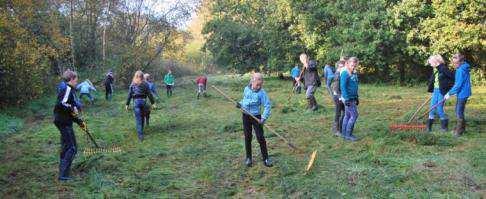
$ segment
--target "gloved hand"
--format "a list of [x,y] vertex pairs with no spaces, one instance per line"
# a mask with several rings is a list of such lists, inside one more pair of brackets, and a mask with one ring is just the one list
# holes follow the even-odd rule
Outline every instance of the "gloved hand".
[[152,109],[156,109],[157,107],[156,103],[152,104]]
[[260,124],[264,124],[265,123],[265,119],[263,118],[261,118],[259,122]]
[[444,97],[445,100],[448,100],[450,97],[449,93],[447,93]]
[[88,127],[87,126],[85,122],[83,120],[79,125],[80,128],[84,130]]
[[129,105],[126,105],[125,108],[126,111],[128,111],[129,107]]
[[240,109],[241,107],[241,105],[238,101],[236,104],[236,108]]
[[78,115],[79,113],[78,109],[75,107],[73,107],[73,111],[74,115]]

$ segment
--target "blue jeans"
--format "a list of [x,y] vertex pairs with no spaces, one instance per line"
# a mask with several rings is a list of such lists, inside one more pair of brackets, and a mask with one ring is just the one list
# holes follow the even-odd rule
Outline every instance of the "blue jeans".
[[134,99],[134,110],[136,125],[137,132],[139,136],[143,136],[144,120],[145,111],[146,107],[146,103],[145,99]]
[[333,97],[333,94],[331,89],[331,85],[333,78],[327,78],[326,81],[326,87],[331,97]]
[[457,98],[456,105],[456,110],[455,108],[456,116],[459,119],[464,119],[464,116],[465,108],[468,98]]
[[347,105],[345,105],[345,115],[343,119],[342,128],[342,135],[345,137],[352,136],[352,132],[354,128],[354,126],[359,114],[358,111],[356,103],[356,100],[350,100],[349,102],[349,106]]
[[[439,104],[441,105],[435,106],[437,107],[433,110],[429,112],[429,119],[434,119],[434,116],[436,112],[439,116],[441,120],[443,120],[447,119],[447,116],[445,112],[444,111],[444,103]],[[444,96],[440,93],[440,89],[438,88],[434,88],[432,95],[430,106],[430,108],[438,103],[443,100]]]

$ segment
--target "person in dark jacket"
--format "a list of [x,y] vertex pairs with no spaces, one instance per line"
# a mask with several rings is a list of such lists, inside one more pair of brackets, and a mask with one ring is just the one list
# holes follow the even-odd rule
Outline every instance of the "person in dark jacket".
[[136,127],[139,140],[143,141],[144,137],[143,133],[144,123],[144,117],[146,109],[146,98],[148,97],[154,109],[156,106],[154,98],[147,83],[143,80],[143,71],[136,71],[131,84],[129,90],[126,102],[126,110],[130,109],[129,108],[130,102],[133,97],[134,104],[134,111],[136,123]]
[[[150,74],[146,73],[144,74],[144,78],[145,84],[146,82],[148,86],[150,91],[154,97],[157,102],[159,100],[159,96],[157,91],[155,83],[154,84],[151,80]],[[143,118],[144,118],[143,121],[144,121],[146,126],[149,126],[150,122],[150,116],[152,107],[147,103],[146,104],[146,105]]]
[[85,128],[86,126],[84,122],[76,116],[80,109],[79,104],[76,99],[77,99],[75,89],[78,79],[77,75],[74,71],[68,70],[63,73],[63,81],[58,85],[57,92],[57,100],[53,111],[54,115],[54,123],[61,135],[61,148],[58,180],[63,181],[70,180],[71,178],[69,174],[72,162],[77,152],[77,145],[73,128],[73,122],[76,122],[81,128]]
[[298,79],[299,83],[302,78],[304,79],[304,87],[306,91],[306,97],[308,101],[308,109],[315,111],[317,110],[317,102],[315,98],[314,94],[316,90],[321,84],[317,69],[317,63],[313,60],[309,60],[308,56],[304,53],[300,54],[300,59],[303,64],[303,70],[304,70],[300,77]]
[[450,90],[444,97],[446,100],[450,98],[450,96],[457,95],[456,107],[455,112],[456,112],[457,122],[456,126],[454,130],[454,136],[461,136],[465,132],[466,124],[465,118],[464,114],[466,105],[468,98],[472,95],[470,73],[470,67],[469,63],[465,60],[464,55],[458,53],[452,56],[452,61],[456,69],[455,76],[455,82],[453,86]]
[[[453,84],[453,74],[444,63],[444,61],[441,55],[433,55],[429,57],[428,62],[433,68],[433,72],[429,80],[428,88],[428,92],[432,93],[430,105],[431,108],[443,100],[443,96],[449,91]],[[429,112],[429,118],[427,122],[427,129],[431,133],[434,120],[435,111],[439,115],[441,123],[441,131],[446,132],[448,129],[448,118],[444,110],[444,103],[442,102],[433,110]]]
[[351,141],[355,141],[359,140],[353,135],[354,126],[357,120],[359,114],[358,111],[359,100],[358,89],[358,77],[355,69],[360,61],[355,57],[351,57],[345,61],[345,67],[341,73],[340,76],[341,101],[345,104],[345,114],[342,125],[342,137],[346,140]]
[[106,75],[104,83],[105,87],[105,99],[111,101],[113,93],[114,88],[113,82],[114,84],[114,78],[112,70],[109,70],[109,71]]
[[333,100],[335,105],[335,117],[334,122],[332,126],[332,133],[333,131],[336,136],[341,136],[341,132],[343,119],[345,114],[344,111],[345,110],[344,103],[340,100],[341,96],[340,81],[340,77],[341,71],[345,70],[344,66],[346,58],[337,62],[336,65],[337,66],[334,77],[331,84],[331,91],[333,96]]

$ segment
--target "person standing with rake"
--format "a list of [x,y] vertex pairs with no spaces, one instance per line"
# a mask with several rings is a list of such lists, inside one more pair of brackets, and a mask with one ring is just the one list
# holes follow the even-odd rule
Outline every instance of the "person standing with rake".
[[[263,75],[259,73],[254,73],[252,77],[249,85],[245,87],[242,101],[236,103],[236,108],[242,109],[256,117],[258,121],[251,116],[246,113],[242,113],[243,127],[245,139],[245,146],[246,154],[245,165],[251,168],[252,164],[252,154],[251,150],[252,132],[252,128],[255,132],[256,136],[259,143],[262,157],[264,165],[268,167],[274,166],[268,156],[266,141],[264,137],[263,125],[267,119],[271,116],[271,103],[269,98],[267,94],[263,88]],[[260,113],[261,106],[263,106],[263,113]]]
[[306,53],[302,53],[300,56],[300,60],[303,64],[303,71],[297,80],[299,83],[302,78],[304,79],[304,87],[306,91],[306,97],[308,101],[308,109],[312,111],[316,111],[318,108],[317,102],[315,98],[314,94],[316,90],[321,84],[317,69],[317,63],[313,60],[309,60],[309,58]]
[[451,97],[449,96],[457,95],[456,107],[455,112],[456,112],[457,122],[456,126],[454,130],[454,134],[456,137],[460,136],[465,132],[466,124],[465,118],[464,114],[468,98],[472,95],[471,87],[470,70],[470,65],[465,59],[464,55],[458,53],[453,55],[452,59],[452,63],[453,63],[456,69],[455,76],[455,81],[454,85],[450,90],[444,97],[445,101]]
[[433,55],[429,57],[428,62],[433,68],[433,72],[429,80],[428,88],[428,92],[432,93],[430,105],[431,108],[435,106],[437,107],[429,112],[429,118],[427,121],[427,128],[428,132],[432,132],[432,127],[434,120],[434,112],[437,112],[440,118],[441,124],[441,131],[444,132],[448,130],[448,119],[447,115],[444,110],[444,102],[440,102],[443,100],[443,96],[447,93],[452,86],[454,81],[452,72],[448,68],[444,63],[444,61],[441,55]]
[[76,100],[76,94],[75,89],[78,79],[77,73],[68,69],[63,75],[63,80],[57,89],[57,98],[54,110],[54,123],[61,135],[61,148],[58,181],[66,181],[71,179],[70,174],[69,176],[71,165],[77,152],[77,145],[72,123],[75,122],[82,128],[86,128],[84,121],[73,115],[77,115],[80,108]]

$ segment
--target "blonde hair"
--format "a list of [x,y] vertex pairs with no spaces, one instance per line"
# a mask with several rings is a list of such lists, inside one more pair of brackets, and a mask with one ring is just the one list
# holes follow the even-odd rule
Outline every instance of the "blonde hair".
[[436,64],[443,64],[445,63],[443,57],[441,55],[437,54],[438,55],[434,55],[430,56],[427,62],[428,62],[431,66],[433,61],[434,63],[434,61],[438,63]]
[[351,62],[355,62],[355,63],[359,62],[359,59],[356,57],[351,57],[347,59],[346,60],[345,62],[347,63]]
[[138,85],[142,83],[143,81],[144,75],[142,71],[138,70],[139,71],[136,71],[132,80],[132,84]]
[[301,55],[300,53],[299,59],[300,57],[300,61],[303,63],[307,63],[309,60],[307,54],[303,53]]
[[63,73],[62,77],[65,81],[69,81],[76,78],[77,77],[77,73],[69,69],[67,70]]

